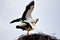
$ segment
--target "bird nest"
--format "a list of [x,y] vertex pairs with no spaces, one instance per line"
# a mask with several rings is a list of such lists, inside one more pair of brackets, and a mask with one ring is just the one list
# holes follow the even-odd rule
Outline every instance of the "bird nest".
[[36,33],[38,34],[33,34],[20,36],[17,40],[57,40],[57,38],[56,37],[44,34],[42,34]]

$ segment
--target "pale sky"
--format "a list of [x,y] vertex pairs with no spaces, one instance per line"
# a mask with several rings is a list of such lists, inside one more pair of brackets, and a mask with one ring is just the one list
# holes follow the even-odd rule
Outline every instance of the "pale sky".
[[[52,34],[57,33],[53,36],[55,36],[60,39],[60,0],[34,0],[35,2],[35,7],[33,12],[32,13],[32,17],[35,18],[39,18],[39,20],[37,24],[36,25],[34,30],[30,31],[30,33],[37,33],[41,32],[45,34],[54,35]],[[0,40],[14,40],[19,37],[19,36],[23,34],[24,36],[26,33],[26,31],[22,31],[21,29],[17,30],[19,29],[16,29],[16,25],[20,24],[18,23],[16,23],[10,24],[10,20],[11,21],[20,17],[21,17],[25,9],[26,5],[30,3],[32,0],[0,0]]]

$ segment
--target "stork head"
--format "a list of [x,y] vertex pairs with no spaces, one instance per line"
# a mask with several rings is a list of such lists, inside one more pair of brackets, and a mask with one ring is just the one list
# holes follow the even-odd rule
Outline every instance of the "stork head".
[[31,22],[31,23],[34,27],[35,25],[39,19],[37,17],[35,20],[34,18]]

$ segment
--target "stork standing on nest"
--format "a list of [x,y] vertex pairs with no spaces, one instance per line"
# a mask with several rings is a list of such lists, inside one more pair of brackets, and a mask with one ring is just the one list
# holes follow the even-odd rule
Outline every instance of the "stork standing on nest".
[[32,26],[27,22],[23,22],[23,23],[20,24],[22,25],[17,25],[16,28],[18,29],[27,30],[27,35],[29,35],[29,31],[33,30]]
[[[16,26],[17,29],[27,30],[27,35],[29,35],[29,31],[33,30],[32,26],[33,27],[29,22],[24,22]],[[38,20],[33,22],[35,23],[33,24],[36,24]]]
[[[27,30],[28,31],[27,34],[29,34],[29,31],[33,29],[31,25],[30,25],[31,22],[32,26],[34,24],[35,25],[38,20],[39,19],[33,20],[32,21],[33,18],[31,16],[31,12],[33,11],[34,7],[34,1],[31,2],[27,5],[25,10],[21,18],[16,19],[10,22],[11,23],[17,22],[21,21],[22,22],[21,25],[17,25],[16,28],[19,28],[23,30]],[[30,23],[28,21],[31,20],[30,22]]]

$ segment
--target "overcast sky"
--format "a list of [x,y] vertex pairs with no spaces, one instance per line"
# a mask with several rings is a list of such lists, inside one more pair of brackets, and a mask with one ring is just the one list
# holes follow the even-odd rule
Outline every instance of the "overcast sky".
[[[37,24],[36,25],[35,29],[29,32],[32,33],[37,33],[41,32],[46,34],[53,35],[55,33],[54,37],[55,36],[58,38],[60,38],[60,0],[34,0],[35,2],[35,7],[33,12],[32,13],[32,17],[35,18],[39,18],[39,20]],[[26,33],[26,31],[22,31],[20,28],[20,30],[16,29],[16,25],[20,24],[18,23],[16,23],[10,24],[10,20],[11,21],[22,16],[23,13],[27,4],[28,4],[33,0],[0,0],[0,40],[14,40],[19,37],[19,36],[23,34],[24,36]]]

